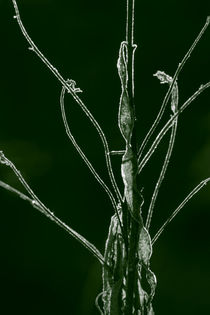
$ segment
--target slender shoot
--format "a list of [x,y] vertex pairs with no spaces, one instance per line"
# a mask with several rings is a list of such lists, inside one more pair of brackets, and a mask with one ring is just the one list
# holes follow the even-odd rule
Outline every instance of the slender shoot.
[[209,25],[210,21],[210,16],[208,16],[206,20],[205,24],[198,35],[190,48],[187,52],[183,59],[179,64],[173,78],[171,85],[170,85],[168,90],[162,103],[161,108],[153,124],[142,143],[138,151],[138,162],[140,162],[143,151],[159,123],[165,110],[174,86],[178,78],[178,76],[185,64],[188,59],[203,35]]
[[[153,211],[159,191],[161,185],[165,175],[170,159],[173,150],[176,134],[177,128],[178,118],[176,118],[172,126],[168,149],[165,158],[161,171],[160,175],[157,182],[154,190],[149,208],[145,227],[148,231],[149,230],[153,213]],[[171,109],[174,115],[177,112],[178,108],[178,87],[177,82],[176,82],[172,91],[171,108]],[[162,84],[166,83],[171,84],[172,80],[172,78],[163,72],[158,71],[155,75],[156,76],[160,79]]]
[[168,121],[161,130],[148,151],[145,155],[140,162],[138,166],[138,174],[139,174],[150,159],[153,153],[154,153],[162,139],[171,127],[173,125],[174,121],[190,104],[206,89],[210,87],[210,82],[200,86],[198,90],[190,97]]
[[183,201],[174,211],[165,222],[158,231],[155,235],[152,240],[152,244],[154,244],[157,240],[168,225],[180,211],[184,206],[187,202],[189,202],[191,198],[203,188],[210,180],[210,178],[206,178],[208,179],[203,180],[200,184],[195,187]]
[[96,247],[87,240],[81,235],[66,224],[57,217],[56,217],[54,213],[42,203],[27,183],[23,177],[21,173],[9,159],[4,155],[2,151],[0,151],[0,163],[10,167],[17,177],[18,179],[29,194],[32,198],[32,199],[12,187],[8,185],[3,182],[1,182],[0,186],[16,194],[21,198],[25,200],[30,202],[33,207],[37,209],[58,225],[67,232],[78,241],[87,249],[98,259],[101,264],[107,266],[107,265],[104,260],[103,256]]
[[65,80],[58,71],[41,52],[32,40],[25,28],[22,22],[17,4],[16,0],[12,0],[16,15],[14,16],[17,20],[18,24],[23,35],[29,44],[30,46],[30,50],[34,51],[35,53],[41,60],[51,71],[59,81],[72,96],[76,102],[81,108],[89,119],[97,131],[104,147],[106,163],[108,172],[111,182],[119,203],[122,201],[122,197],[116,182],[112,168],[111,161],[109,154],[110,150],[109,149],[107,140],[105,135],[102,129],[99,124],[91,113],[77,94],[80,89],[76,89],[74,85],[71,84],[72,80]]

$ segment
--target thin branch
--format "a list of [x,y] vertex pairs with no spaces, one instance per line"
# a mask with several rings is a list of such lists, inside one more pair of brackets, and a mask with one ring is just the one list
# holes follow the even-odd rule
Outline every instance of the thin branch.
[[[161,185],[163,180],[170,160],[174,145],[177,129],[178,118],[177,117],[174,121],[172,126],[168,149],[165,158],[159,177],[154,190],[149,208],[145,227],[148,231],[149,230],[153,213],[154,208]],[[178,108],[178,86],[176,82],[175,85],[172,91],[172,93],[171,108],[174,114],[177,112]],[[167,83],[171,84],[171,82],[172,78],[167,75],[164,77],[167,81],[162,81],[162,83]],[[163,74],[162,72],[161,75]]]
[[127,11],[126,24],[126,40],[129,44],[129,45],[133,46],[134,42],[134,22],[135,4],[135,0],[127,0],[127,8],[126,13]]
[[112,155],[124,155],[125,154],[125,150],[120,150],[118,151],[110,151],[109,154]]
[[210,180],[210,178],[206,178],[208,179],[203,180],[200,184],[195,187],[190,193],[183,201],[175,210],[169,217],[161,227],[155,235],[152,240],[152,244],[154,244],[165,229],[166,227],[173,219],[179,212],[184,206],[195,194],[199,192],[199,190],[203,188]]
[[95,300],[95,305],[98,310],[99,311],[101,315],[105,315],[100,306],[99,305],[99,298],[101,298],[101,297],[104,293],[105,292],[100,292],[97,296]]
[[78,105],[79,105],[91,122],[96,129],[98,133],[104,147],[106,163],[108,172],[111,182],[119,203],[122,201],[122,197],[115,179],[114,174],[112,169],[111,160],[109,154],[109,149],[107,140],[105,135],[102,129],[94,117],[77,94],[78,91],[71,85],[72,80],[65,80],[58,71],[41,52],[32,40],[25,28],[22,22],[16,0],[12,0],[16,15],[15,18],[16,18],[21,31],[23,35],[29,44],[30,46],[30,50],[34,51],[35,53],[50,70],[55,76],[59,81],[72,96]]
[[93,175],[99,183],[104,189],[108,195],[111,201],[112,205],[115,210],[117,209],[117,204],[115,199],[111,191],[110,190],[98,174],[94,168],[91,163],[86,156],[77,143],[73,135],[70,130],[69,125],[67,121],[65,110],[64,101],[65,91],[66,91],[65,87],[62,87],[62,89],[60,97],[60,104],[63,122],[64,122],[65,129],[68,136],[73,145],[83,160]]
[[27,196],[18,190],[14,188],[6,183],[2,181],[0,181],[0,187],[1,187],[11,192],[16,194],[19,197],[24,200],[29,202],[34,207],[36,207],[37,206],[40,211],[43,211],[42,208],[39,208],[38,204],[32,199]]
[[198,90],[183,104],[180,108],[169,120],[161,130],[156,138],[152,144],[150,148],[141,161],[138,167],[138,174],[140,173],[155,151],[158,146],[160,142],[164,136],[166,134],[173,124],[174,120],[194,101],[204,90],[210,87],[210,82],[200,86]]
[[[134,87],[135,89],[134,82],[134,57],[137,46],[134,42],[134,31],[135,11],[135,0],[127,0],[127,8],[126,27],[126,41],[128,45],[128,57],[127,55],[128,61],[128,66],[127,64],[128,70],[128,89],[130,100],[132,103],[133,108],[134,106]],[[135,112],[135,107],[134,110]]]
[[170,135],[169,145],[165,158],[159,177],[154,190],[149,208],[147,217],[146,224],[145,226],[147,230],[149,230],[151,223],[153,212],[157,198],[159,191],[160,187],[165,176],[165,175],[169,162],[172,152],[174,144],[177,128],[177,123],[175,120],[173,127],[172,125],[171,137]]
[[187,60],[190,56],[192,52],[201,38],[205,31],[209,25],[210,21],[210,16],[208,16],[205,24],[190,48],[187,52],[183,59],[179,64],[175,73],[173,77],[173,80],[166,94],[162,104],[159,112],[153,124],[142,143],[139,149],[138,154],[138,161],[139,163],[144,149],[151,137],[159,123],[161,119],[166,107],[173,89],[174,85],[178,78],[178,76],[181,71]]
[[9,191],[14,193],[20,197],[20,198],[30,202],[30,203],[33,207],[37,209],[54,222],[67,232],[79,242],[87,249],[98,259],[101,264],[106,266],[107,265],[105,261],[104,262],[104,258],[98,249],[91,243],[81,235],[67,225],[57,217],[55,216],[53,212],[42,203],[27,183],[20,172],[10,160],[6,157],[5,156],[1,150],[0,153],[0,163],[10,167],[17,177],[18,179],[29,194],[32,198],[32,199],[27,196],[21,192],[7,184],[1,181],[0,182],[0,186]]
[[73,97],[75,97],[76,94],[73,89],[69,86],[67,82],[58,71],[49,61],[42,53],[35,44],[28,34],[22,22],[16,0],[12,0],[15,11],[16,16],[15,14],[14,18],[17,19],[18,24],[23,35],[29,44],[30,45],[29,50],[34,51],[35,53],[43,62],[50,70],[60,82],[62,85],[66,86],[66,88]]

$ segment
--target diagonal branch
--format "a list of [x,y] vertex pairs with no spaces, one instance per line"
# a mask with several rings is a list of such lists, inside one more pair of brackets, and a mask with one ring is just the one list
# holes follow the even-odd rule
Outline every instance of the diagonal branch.
[[30,198],[29,197],[18,190],[14,188],[6,183],[2,181],[0,181],[0,187],[1,187],[17,195],[23,200],[28,201],[32,206],[36,208],[42,212],[43,212],[43,209],[39,207],[35,200],[34,200]]
[[77,143],[75,139],[70,130],[69,125],[67,121],[65,110],[64,101],[65,91],[66,91],[65,87],[63,87],[61,92],[60,99],[60,104],[63,122],[64,122],[65,129],[68,136],[73,145],[83,160],[91,172],[98,182],[104,189],[108,195],[111,201],[113,207],[116,213],[122,230],[122,225],[118,211],[118,207],[115,199],[111,191],[110,190],[101,178],[94,168],[91,163],[86,156]]
[[16,18],[21,31],[23,35],[29,44],[30,46],[30,50],[34,51],[34,52],[50,70],[55,76],[59,81],[71,95],[89,119],[97,131],[104,147],[106,163],[109,176],[115,193],[120,204],[122,200],[122,197],[117,184],[115,178],[112,168],[111,161],[109,153],[110,152],[107,140],[105,135],[102,129],[99,124],[91,113],[77,94],[78,90],[73,87],[75,86],[71,84],[72,80],[65,80],[59,72],[49,61],[42,53],[39,49],[35,44],[27,32],[22,22],[17,4],[16,0],[12,0],[16,15],[15,18]]
[[176,113],[172,116],[161,130],[156,138],[152,144],[150,148],[141,161],[138,166],[138,174],[140,173],[151,157],[153,153],[154,153],[160,142],[165,135],[171,127],[176,118],[196,99],[204,90],[210,87],[210,82],[200,86],[198,90],[182,105]]
[[178,78],[178,76],[181,71],[187,60],[190,56],[192,52],[195,48],[208,26],[210,22],[210,16],[208,16],[205,24],[190,48],[187,52],[183,59],[179,64],[175,73],[171,84],[169,87],[162,104],[159,112],[153,124],[142,143],[139,149],[138,154],[138,162],[140,162],[142,154],[144,149],[151,137],[159,123],[165,110],[174,86]]
[[[168,148],[160,174],[153,193],[149,208],[145,227],[148,231],[150,226],[153,213],[153,209],[154,209],[157,197],[163,180],[170,160],[174,145],[177,130],[178,118],[176,118],[173,123],[171,130],[171,133]],[[177,81],[172,91],[171,109],[174,114],[177,112],[178,108],[178,86]],[[157,72],[157,77],[163,81],[160,83],[167,83],[171,84],[172,80],[172,78],[162,72]],[[162,76],[158,77],[159,73]]]
[[1,181],[0,182],[0,186],[5,189],[16,194],[17,195],[22,199],[28,201],[35,208],[41,212],[50,219],[58,225],[79,242],[87,249],[98,259],[101,264],[106,266],[107,265],[102,255],[98,249],[91,243],[81,235],[74,230],[62,221],[57,217],[56,217],[54,213],[41,202],[27,183],[20,172],[11,161],[7,158],[5,156],[1,150],[0,152],[0,163],[10,167],[26,190],[32,198],[30,198],[21,192],[7,184]]
[[165,229],[166,227],[173,219],[179,212],[189,200],[205,186],[210,180],[210,178],[208,178],[200,182],[200,184],[195,187],[190,193],[183,201],[174,211],[165,222],[158,231],[155,235],[152,240],[152,244],[154,244]]

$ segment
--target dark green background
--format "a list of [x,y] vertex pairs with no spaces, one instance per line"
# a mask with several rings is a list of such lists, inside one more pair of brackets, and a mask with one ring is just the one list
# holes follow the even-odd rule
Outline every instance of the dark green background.
[[[109,201],[104,192],[86,168],[65,135],[59,107],[60,84],[36,56],[27,49],[27,44],[13,18],[14,12],[11,1],[0,0],[0,148],[15,163],[42,201],[59,216],[103,251],[110,218],[113,212]],[[92,315],[97,314],[94,304],[95,297],[101,290],[101,266],[81,245],[23,201],[1,189],[0,194],[0,245],[0,313],[6,315],[16,314],[29,315]],[[79,87],[84,91],[81,97],[104,129],[112,150],[123,148],[123,142],[117,127],[117,117],[120,88],[116,67],[119,45],[124,38],[125,20],[125,0],[88,1],[84,0],[19,0],[20,10],[24,24],[34,41],[64,77],[76,80]],[[210,186],[208,186],[189,203],[156,243],[152,260],[152,268],[158,279],[158,284],[154,307],[157,315],[210,314],[210,235],[209,231],[210,217]],[[171,75],[204,24],[210,9],[209,1],[156,1],[147,1],[136,1],[136,25],[135,36],[138,47],[136,55],[136,103],[138,122],[139,141],[143,138],[157,113],[167,88],[151,75],[161,69]],[[206,90],[180,118],[176,145],[157,205],[152,228],[153,235],[162,222],[199,182],[210,175],[210,90]],[[210,80],[210,27],[180,75],[180,103],[187,99],[201,84]],[[69,95],[65,102],[72,112],[68,120],[76,138],[103,178],[108,181],[103,154],[103,149],[97,134]],[[167,142],[163,141],[141,178],[141,184],[144,188],[145,202],[144,213],[164,157]],[[0,179],[18,188],[22,188],[10,170],[1,165]],[[113,157],[113,163],[120,183],[120,157]]]

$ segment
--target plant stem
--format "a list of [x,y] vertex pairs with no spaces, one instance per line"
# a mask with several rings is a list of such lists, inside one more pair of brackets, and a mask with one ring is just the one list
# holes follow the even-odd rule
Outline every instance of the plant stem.
[[152,244],[154,244],[165,229],[166,227],[174,218],[184,206],[188,201],[204,187],[210,180],[210,178],[207,178],[199,183],[187,196],[182,202],[174,211],[168,218],[165,222],[157,232],[153,238],[152,240]]
[[14,164],[7,158],[4,155],[2,151],[0,151],[0,163],[10,167],[17,177],[20,182],[32,198],[29,197],[24,194],[16,189],[5,183],[1,181],[0,182],[0,187],[2,187],[7,190],[14,193],[24,200],[29,201],[31,205],[54,222],[72,236],[94,255],[105,268],[109,269],[109,267],[104,260],[104,258],[97,248],[87,240],[81,235],[66,224],[60,219],[48,208],[42,203],[27,183],[23,177],[20,171],[18,171]]
[[164,112],[168,102],[173,89],[176,82],[178,78],[179,74],[184,66],[187,60],[190,58],[191,54],[200,40],[209,25],[210,21],[210,16],[208,16],[206,20],[205,24],[201,30],[193,43],[189,49],[180,63],[179,63],[175,73],[172,81],[165,96],[159,112],[153,124],[142,143],[139,149],[138,154],[138,161],[140,164],[142,154],[145,147],[154,132],[160,121]]
[[29,49],[35,53],[41,60],[50,70],[62,85],[71,95],[89,119],[97,131],[102,142],[104,149],[107,168],[111,183],[117,198],[118,202],[121,203],[122,197],[116,182],[114,174],[112,168],[111,161],[109,153],[110,152],[107,140],[105,135],[101,127],[92,114],[77,94],[77,89],[74,88],[74,85],[69,84],[69,80],[65,80],[59,72],[50,62],[43,54],[35,44],[27,32],[22,22],[18,7],[16,1],[17,0],[12,0],[16,15],[13,17],[16,19],[22,33],[25,38],[30,45]]
[[[134,93],[134,55],[136,47],[134,44],[134,12],[135,0],[127,0],[127,17],[126,30],[127,52],[127,63],[128,85],[127,91],[128,91],[129,102],[134,114],[134,124],[132,132],[131,140],[129,144],[130,146],[129,150],[131,155],[130,159],[131,167],[129,176],[131,185],[128,189],[130,190],[129,194],[131,195],[132,201],[131,205],[127,200],[127,205],[130,211],[128,211],[130,218],[129,244],[128,253],[127,263],[126,282],[126,293],[125,314],[130,315],[133,313],[134,299],[134,294],[136,286],[137,258],[137,250],[140,230],[142,227],[142,219],[140,215],[141,197],[137,189],[136,179],[137,173],[137,146],[135,126],[135,116]],[[128,150],[128,147],[125,149]]]
[[128,79],[128,88],[129,100],[131,105],[135,110],[134,105],[134,57],[136,46],[134,43],[134,18],[135,4],[135,0],[127,0],[127,12],[126,33],[126,39],[128,51],[127,52],[127,59]]
[[210,82],[208,82],[205,84],[200,86],[198,90],[192,94],[179,109],[168,121],[161,130],[152,144],[150,148],[143,158],[142,159],[138,166],[138,173],[141,173],[142,170],[147,163],[150,159],[153,153],[154,153],[162,139],[171,127],[178,116],[195,100],[205,89],[210,88]]

